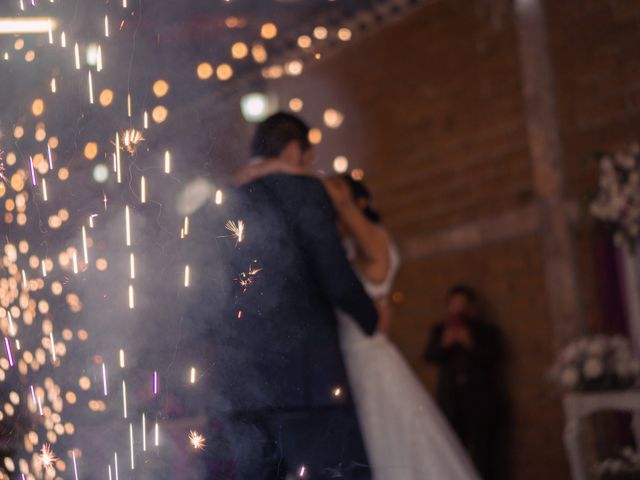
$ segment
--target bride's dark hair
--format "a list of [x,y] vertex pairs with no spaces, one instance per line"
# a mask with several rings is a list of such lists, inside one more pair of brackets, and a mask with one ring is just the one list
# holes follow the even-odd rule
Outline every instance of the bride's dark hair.
[[350,188],[354,199],[359,206],[363,199],[366,203],[362,210],[367,219],[374,223],[380,223],[381,219],[380,215],[372,206],[372,196],[370,192],[363,182],[358,180],[353,179],[351,175],[343,173],[342,178],[346,181]]

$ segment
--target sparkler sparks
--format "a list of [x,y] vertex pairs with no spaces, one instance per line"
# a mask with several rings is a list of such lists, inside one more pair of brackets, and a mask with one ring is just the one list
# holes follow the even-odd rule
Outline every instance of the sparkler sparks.
[[166,150],[164,157],[164,170],[166,174],[170,174],[171,172],[171,159],[170,152]]
[[102,364],[103,389],[104,396],[107,396],[108,394],[107,386],[106,367],[104,361]]
[[237,224],[231,220],[228,220],[225,226],[226,229],[232,233],[232,236],[236,238],[237,243],[241,243],[244,239],[245,235],[245,225],[243,220],[237,220]]
[[135,307],[134,294],[134,290],[133,285],[129,285],[128,293],[129,303],[129,309],[134,309]]
[[42,447],[40,453],[40,462],[43,467],[48,470],[53,468],[54,463],[57,459],[49,444],[45,443]]
[[143,452],[146,451],[146,420],[145,413],[142,413],[142,444]]
[[130,451],[130,460],[131,470],[135,469],[134,449],[133,428],[132,423],[130,423],[129,426]]
[[126,420],[127,416],[127,403],[126,384],[124,380],[122,382],[122,389],[123,409],[123,416]]
[[146,203],[147,196],[146,191],[146,180],[144,176],[141,176],[140,192],[140,199],[142,204]]
[[131,128],[126,130],[122,134],[122,148],[130,154],[134,154],[139,144],[145,140],[141,132],[135,129]]
[[205,437],[200,433],[194,430],[191,430],[188,436],[190,445],[195,449],[202,450],[206,446],[205,441]]
[[125,234],[126,246],[131,246],[131,237],[130,216],[130,210],[128,204],[125,208]]
[[130,253],[130,277],[131,279],[135,279],[135,258],[134,253]]
[[243,288],[243,292],[246,292],[249,287],[254,283],[254,277],[263,269],[256,266],[250,266],[247,272],[241,272],[239,275],[237,280]]
[[78,480],[78,474],[76,457],[75,450],[72,451],[72,456],[74,471],[74,480]]
[[88,256],[87,238],[86,229],[84,225],[82,227],[82,235],[83,253],[84,263],[87,264],[89,263]]
[[10,367],[14,367],[14,359],[12,350],[9,338],[5,337],[4,340],[5,349],[7,357]]

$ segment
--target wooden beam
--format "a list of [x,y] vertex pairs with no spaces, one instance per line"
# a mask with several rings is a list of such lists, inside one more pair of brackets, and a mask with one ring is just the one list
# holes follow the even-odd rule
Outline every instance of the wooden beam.
[[554,325],[557,344],[563,344],[583,331],[584,322],[580,305],[578,284],[576,275],[574,247],[570,229],[569,219],[564,208],[564,181],[561,143],[557,118],[555,93],[542,0],[516,0],[514,4],[516,26],[518,34],[522,84],[528,140],[533,171],[536,201],[540,214],[545,260],[545,280],[549,312]]

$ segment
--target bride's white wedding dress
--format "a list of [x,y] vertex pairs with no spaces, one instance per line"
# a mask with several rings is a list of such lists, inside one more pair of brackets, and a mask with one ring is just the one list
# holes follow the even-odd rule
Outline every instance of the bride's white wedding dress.
[[[341,345],[361,428],[375,480],[480,480],[466,453],[437,406],[395,347],[385,335],[379,333],[372,337],[366,336],[355,322],[346,314],[339,312],[340,334]],[[395,248],[391,246],[391,267],[386,279],[380,284],[373,284],[361,277],[364,288],[373,299],[389,295],[394,277],[399,265],[399,256]]]

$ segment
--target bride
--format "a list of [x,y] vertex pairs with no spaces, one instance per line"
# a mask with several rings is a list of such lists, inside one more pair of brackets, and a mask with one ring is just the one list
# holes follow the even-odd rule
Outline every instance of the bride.
[[[340,312],[340,340],[361,427],[375,480],[462,480],[479,478],[465,452],[436,405],[400,354],[383,332],[371,337],[366,336],[348,315]],[[368,294],[377,301],[387,302],[394,278],[399,266],[399,256],[388,234],[380,224],[379,215],[371,208],[369,192],[363,184],[346,175],[330,178],[324,183],[338,214],[340,232],[344,235],[347,252]]]
[[[348,315],[339,312],[341,345],[360,424],[373,473],[374,480],[479,480],[479,477],[455,435],[429,395],[400,354],[384,333],[390,325],[383,325],[381,331],[372,337],[366,336]],[[377,213],[371,208],[369,192],[363,184],[346,175],[331,177],[324,183],[338,215],[338,226],[350,259],[368,294],[377,302],[387,303],[394,278],[400,263],[399,256],[387,232],[381,225]],[[258,177],[280,172],[303,175],[308,173],[277,161],[252,164],[242,170],[235,179],[236,184],[248,183]]]

